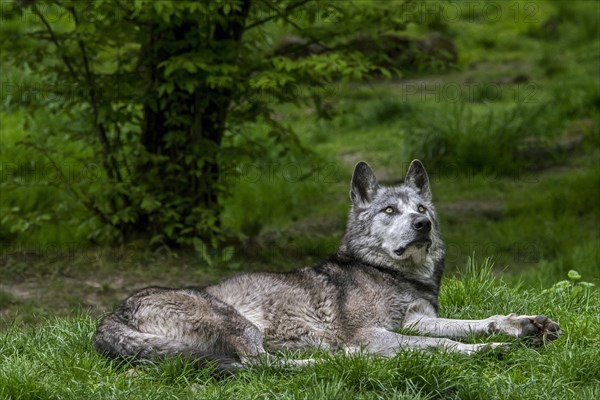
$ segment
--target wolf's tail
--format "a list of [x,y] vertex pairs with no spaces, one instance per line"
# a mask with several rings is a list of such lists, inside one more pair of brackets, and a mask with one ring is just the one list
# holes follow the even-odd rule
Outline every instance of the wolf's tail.
[[129,326],[126,322],[113,313],[101,321],[96,331],[95,344],[97,351],[111,358],[118,359],[143,360],[155,360],[168,357],[179,357],[192,360],[197,368],[212,366],[218,375],[229,375],[244,367],[236,356],[220,355],[199,351],[198,347],[183,340],[160,335],[142,332]]

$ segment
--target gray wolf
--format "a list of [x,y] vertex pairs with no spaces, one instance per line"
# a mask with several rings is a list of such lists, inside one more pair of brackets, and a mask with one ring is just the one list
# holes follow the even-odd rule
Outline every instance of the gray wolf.
[[[437,317],[438,297],[444,265],[444,247],[431,193],[428,175],[420,161],[413,160],[403,183],[395,187],[385,187],[379,184],[371,168],[364,162],[357,163],[352,177],[350,195],[352,204],[345,234],[337,253],[319,264],[287,273],[250,273],[233,276],[219,283],[201,288],[172,289],[155,287],[143,289],[128,298],[112,313],[103,318],[97,329],[95,342],[97,350],[113,358],[156,359],[175,356],[194,360],[199,367],[211,362],[220,371],[227,372],[258,362],[278,358],[271,355],[281,350],[316,348],[328,351],[363,352],[392,356],[403,349],[442,348],[452,352],[472,353],[504,345],[500,343],[472,344],[452,340],[471,333],[484,334],[499,332],[518,337],[532,336],[539,341],[556,339],[561,332],[559,326],[543,315],[497,315],[481,320],[456,320]],[[395,333],[399,328],[408,328],[430,336],[414,336]],[[311,360],[289,361],[301,365]]]

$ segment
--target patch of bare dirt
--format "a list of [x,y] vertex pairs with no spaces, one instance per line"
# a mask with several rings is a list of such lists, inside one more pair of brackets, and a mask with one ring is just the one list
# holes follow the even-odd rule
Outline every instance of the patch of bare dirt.
[[221,274],[226,274],[231,271],[223,271],[202,269],[193,255],[166,256],[129,251],[99,249],[87,252],[83,250],[66,254],[61,257],[56,254],[38,254],[34,258],[29,254],[11,253],[10,257],[3,257],[0,263],[0,294],[4,294],[0,299],[0,331],[16,323],[22,325],[34,325],[47,317],[76,315],[82,311],[89,312],[91,316],[97,317],[110,310],[120,301],[136,290],[148,286],[200,286],[216,281]]
[[27,300],[32,298],[33,296],[32,294],[36,286],[29,283],[27,284],[16,284],[10,285],[0,284],[0,291],[8,294],[13,297],[17,300]]

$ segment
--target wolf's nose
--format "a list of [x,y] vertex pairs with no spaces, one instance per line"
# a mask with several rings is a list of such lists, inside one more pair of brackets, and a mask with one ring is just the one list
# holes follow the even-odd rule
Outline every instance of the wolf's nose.
[[431,229],[431,221],[426,217],[417,217],[412,223],[412,228],[418,231],[429,232]]

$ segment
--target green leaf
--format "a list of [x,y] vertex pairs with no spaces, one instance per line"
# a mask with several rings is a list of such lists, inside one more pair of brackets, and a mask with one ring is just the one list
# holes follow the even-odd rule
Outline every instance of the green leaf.
[[184,69],[190,73],[194,73],[197,71],[197,67],[196,66],[192,61],[186,60],[183,64]]
[[205,243],[200,239],[196,237],[192,239],[192,241],[193,245],[196,252],[201,259],[203,261],[211,267],[213,266],[213,261],[208,251],[208,249]]
[[571,282],[566,280],[562,280],[564,281],[560,281],[553,285],[553,288],[560,291],[572,286]]
[[188,80],[182,86],[187,92],[191,94],[194,92],[196,85],[194,81]]
[[568,278],[573,281],[576,281],[581,279],[581,276],[577,271],[573,270],[569,270],[568,274]]
[[[165,93],[169,95],[173,93],[174,89],[174,84],[172,81],[168,81],[158,87],[158,92],[160,97],[164,96]],[[155,106],[154,111],[156,111],[156,107]]]
[[232,258],[234,254],[234,250],[233,246],[226,246],[222,251],[222,261],[225,263],[229,262]]
[[143,210],[149,211],[153,211],[161,206],[161,203],[155,199],[151,196],[150,197],[149,195],[144,197],[140,206]]

